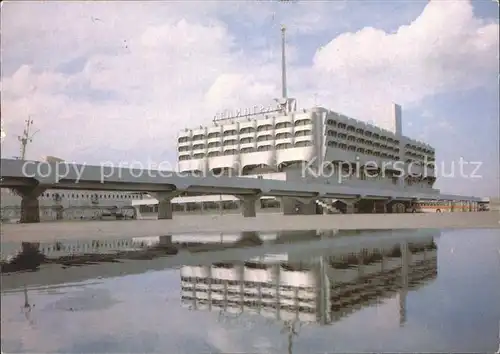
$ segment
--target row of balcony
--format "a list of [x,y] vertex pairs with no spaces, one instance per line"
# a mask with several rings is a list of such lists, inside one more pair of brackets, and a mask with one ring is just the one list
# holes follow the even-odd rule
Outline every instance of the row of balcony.
[[386,143],[390,144],[399,145],[399,140],[395,138],[377,133],[372,131],[350,125],[342,122],[338,122],[333,119],[327,119],[326,124],[335,128],[347,131],[349,133],[353,133],[359,136],[363,136],[369,138],[373,140],[379,140]]
[[399,156],[397,155],[389,154],[385,152],[369,149],[365,149],[364,147],[360,147],[355,145],[349,145],[344,143],[340,143],[335,141],[328,141],[327,144],[328,147],[341,149],[371,156],[375,156],[388,159],[395,160],[395,161],[399,160]]
[[226,130],[222,132],[213,132],[201,134],[196,134],[191,137],[187,136],[183,136],[178,138],[178,143],[186,143],[190,141],[196,141],[208,139],[213,139],[239,135],[244,134],[254,134],[260,132],[270,131],[283,129],[297,127],[312,126],[312,120],[307,118],[308,119],[299,119],[292,123],[293,122],[288,121],[284,122],[280,122],[274,125],[266,121],[262,121],[262,124],[256,127],[245,127],[238,130],[233,128]]
[[405,153],[405,157],[408,157],[417,160],[423,160],[427,159],[427,161],[432,162],[436,161],[434,155],[429,155],[429,156],[421,154],[411,151],[406,151]]
[[405,145],[405,149],[409,150],[413,150],[413,152],[426,154],[431,155],[435,155],[435,150],[431,148],[426,148],[411,144],[410,145],[409,143]]
[[222,146],[233,146],[245,144],[251,144],[255,142],[257,143],[276,140],[276,141],[295,138],[308,137],[312,136],[312,130],[301,130],[303,131],[298,131],[294,134],[286,133],[279,133],[275,135],[264,135],[260,136],[256,139],[252,137],[243,137],[238,140],[233,138],[226,140],[222,142],[222,145],[220,141],[214,141],[206,143],[195,143],[192,147],[188,146],[179,146],[178,149],[179,152],[184,152],[194,150],[203,150],[206,148],[210,149],[213,148],[218,148]]
[[314,144],[310,141],[305,140],[293,143],[289,142],[281,143],[277,143],[274,147],[271,145],[264,145],[256,147],[254,146],[241,147],[238,149],[233,148],[222,151],[210,151],[206,153],[204,152],[195,153],[191,155],[188,153],[179,155],[179,161],[184,161],[194,159],[201,159],[207,157],[229,156],[233,155],[249,153],[258,152],[262,152],[276,150],[284,150],[294,148],[298,148],[309,147]]
[[339,133],[332,130],[328,130],[326,135],[335,138],[345,140],[349,142],[356,142],[356,143],[372,147],[399,153],[400,150],[398,145],[389,145],[368,139],[357,137],[353,135],[349,135],[345,133]]
[[[359,137],[363,136],[369,138],[373,140],[379,140],[393,145],[398,146],[400,142],[396,136],[383,135],[378,132],[371,131],[351,124],[339,121],[330,118],[326,120],[326,124],[329,126],[344,130],[349,133],[353,133]],[[435,154],[435,150],[423,143],[414,144],[412,143],[407,143],[404,148],[427,154]],[[387,131],[388,134],[395,135],[391,132]],[[361,122],[358,123],[366,125]]]

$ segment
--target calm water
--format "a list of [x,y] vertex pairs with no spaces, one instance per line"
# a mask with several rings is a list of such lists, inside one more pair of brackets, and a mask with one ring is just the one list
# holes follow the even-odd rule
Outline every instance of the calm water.
[[[23,289],[10,289],[2,294],[2,352],[119,353],[231,353],[406,352],[494,352],[499,348],[500,294],[500,230],[456,230],[422,234],[420,241],[411,240],[410,257],[404,262],[404,240],[395,236],[393,242],[380,234],[372,236],[368,245],[366,235],[323,240],[319,239],[290,243],[277,247],[260,246],[261,253],[218,252],[212,267],[197,267],[192,258],[183,266],[166,261],[159,265],[157,260],[141,260],[126,264],[110,263],[104,271],[103,265],[88,265],[64,269],[7,275],[3,280],[7,288],[25,282],[51,285],[29,286],[27,293],[31,311],[24,309],[25,295]],[[359,254],[353,257],[352,252],[365,248],[366,265],[358,266]],[[202,264],[213,263],[207,253],[199,256]],[[230,280],[241,273],[245,272],[245,283]],[[383,265],[379,256],[382,252],[386,255]]]

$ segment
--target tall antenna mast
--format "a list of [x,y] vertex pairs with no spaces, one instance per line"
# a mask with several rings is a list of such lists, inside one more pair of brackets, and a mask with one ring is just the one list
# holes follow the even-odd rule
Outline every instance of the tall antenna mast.
[[35,135],[39,130],[35,131],[34,133],[30,135],[30,130],[33,124],[33,119],[29,118],[25,121],[26,125],[22,136],[18,136],[18,139],[21,143],[21,153],[20,158],[21,160],[25,160],[26,153],[26,149],[27,145],[33,141],[34,134]]
[[282,40],[282,98],[285,99],[287,98],[287,94],[286,75],[286,55],[285,51],[286,39],[286,29],[284,25],[281,26]]

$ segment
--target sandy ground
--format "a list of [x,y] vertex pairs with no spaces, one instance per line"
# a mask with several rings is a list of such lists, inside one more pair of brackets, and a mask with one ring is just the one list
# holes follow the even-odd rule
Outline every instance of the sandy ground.
[[126,237],[142,237],[175,234],[190,234],[236,232],[249,231],[278,231],[332,229],[407,229],[430,228],[444,229],[449,228],[500,228],[500,212],[460,212],[455,213],[417,214],[360,214],[326,215],[299,215],[285,216],[278,214],[259,214],[254,218],[245,218],[240,215],[175,216],[170,220],[93,221],[52,222],[33,224],[1,224],[1,234],[2,242],[22,241],[33,242],[37,241],[48,242],[55,240],[112,239],[118,239]]

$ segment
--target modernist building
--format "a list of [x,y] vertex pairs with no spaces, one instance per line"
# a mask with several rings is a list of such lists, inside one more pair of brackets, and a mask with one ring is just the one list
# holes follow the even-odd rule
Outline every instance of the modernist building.
[[[179,171],[198,173],[209,171],[215,174],[228,174],[241,176],[266,174],[270,178],[285,178],[280,173],[293,170],[293,167],[302,164],[317,168],[323,165],[327,170],[331,162],[345,162],[344,169],[351,168],[352,174],[342,183],[375,183],[383,187],[397,186],[404,188],[413,187],[430,191],[434,183],[433,164],[435,160],[435,150],[429,145],[402,135],[401,128],[401,108],[397,105],[393,105],[394,127],[393,132],[319,107],[308,110],[296,111],[277,110],[274,114],[260,114],[244,119],[240,118],[226,119],[222,122],[215,121],[211,126],[183,130],[178,136],[178,161]],[[408,172],[410,167],[416,175],[419,171],[423,176],[415,179],[407,175],[399,180],[398,169]],[[322,171],[324,175],[329,175],[332,183],[338,181],[340,171]],[[377,177],[370,179],[368,175],[374,175],[374,171],[361,173],[378,168],[386,170],[384,174],[378,172]],[[426,167],[427,175],[423,175]]]
[[402,135],[402,111],[399,105],[393,103],[389,130],[351,118],[324,107],[314,107],[310,109],[297,109],[297,100],[287,97],[286,82],[284,33],[283,29],[283,50],[282,98],[276,100],[276,106],[264,107],[257,106],[232,113],[225,112],[216,115],[211,125],[182,130],[179,134],[177,143],[178,157],[178,171],[185,173],[204,173],[287,180],[300,178],[311,179],[323,178],[325,183],[352,186],[380,188],[430,193],[440,193],[433,188],[435,180],[435,149],[429,145]]
[[[258,178],[287,180],[296,179],[324,179],[324,183],[352,186],[379,188],[431,193],[439,193],[433,186],[436,179],[434,170],[435,150],[429,145],[402,135],[401,126],[401,108],[397,105],[393,105],[394,130],[388,130],[350,118],[336,112],[320,107],[299,111],[282,109],[271,114],[267,113],[244,118],[233,118],[216,121],[209,126],[183,130],[178,136],[178,168],[180,172],[220,174]],[[296,103],[291,98],[286,101]]]

